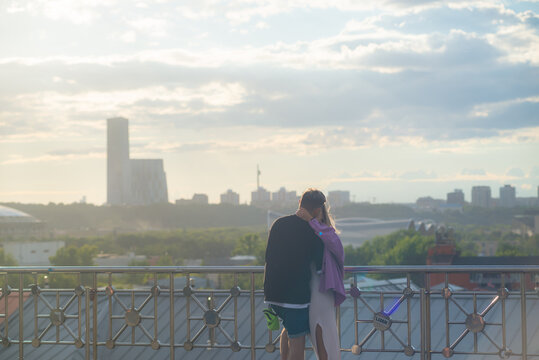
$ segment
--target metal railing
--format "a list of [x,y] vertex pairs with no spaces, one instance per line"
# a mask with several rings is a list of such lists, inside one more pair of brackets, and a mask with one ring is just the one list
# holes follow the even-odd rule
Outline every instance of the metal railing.
[[[121,358],[121,350],[136,347],[142,351],[166,351],[171,358],[202,358],[200,351],[211,349],[238,353],[238,358],[261,358],[278,350],[279,334],[267,330],[263,316],[262,267],[245,266],[227,267],[140,267],[0,267],[0,339],[0,359],[6,354],[24,359],[25,354],[37,353],[45,345],[81,352],[86,359]],[[539,356],[539,303],[537,281],[539,266],[357,266],[344,269],[351,276],[345,302],[336,310],[337,324],[343,352],[357,355],[401,353],[409,357],[429,359],[435,354],[446,357],[475,355],[502,359],[514,356],[526,359]],[[360,276],[391,277],[399,274],[403,277],[402,287],[398,288],[391,284],[362,282]],[[490,282],[481,288],[470,290],[452,285],[461,282],[473,283],[473,279]],[[138,275],[147,285],[130,288],[126,275]],[[208,279],[205,288],[193,287],[191,282],[194,275]],[[56,283],[76,284],[66,288],[50,288],[55,276],[60,278]]]

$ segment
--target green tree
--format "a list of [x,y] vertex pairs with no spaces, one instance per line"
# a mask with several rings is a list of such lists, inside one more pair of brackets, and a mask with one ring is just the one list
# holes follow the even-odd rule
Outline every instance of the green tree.
[[[427,256],[428,250],[434,243],[434,236],[423,236],[413,231],[405,230],[401,230],[388,235],[377,237],[371,240],[367,241],[361,246],[357,248],[350,246],[345,247],[345,265],[425,265]],[[376,278],[390,278],[406,276],[406,274],[379,274],[372,276]],[[418,284],[422,284],[422,278],[418,276],[412,276],[412,280]]]
[[[52,265],[59,266],[90,266],[94,265],[93,259],[98,253],[97,247],[90,245],[84,245],[80,247],[72,246],[68,246],[58,249],[55,255],[50,257],[49,259]],[[91,274],[82,274],[79,281],[78,274],[60,273],[50,273],[47,280],[49,285],[54,288],[73,288],[78,285],[85,284],[92,284]]]
[[0,248],[0,266],[16,266],[18,265],[17,262],[11,255],[4,252],[3,248]]
[[495,255],[498,256],[525,256],[530,255],[524,251],[525,250],[517,246],[506,242],[501,242],[503,243],[500,243],[496,251]]
[[232,252],[232,255],[252,255],[256,257],[256,260],[250,265],[264,265],[265,260],[265,256],[266,242],[260,238],[259,234],[250,233],[245,235],[236,242],[236,245]]
[[98,251],[97,247],[92,245],[84,245],[81,247],[71,246],[67,246],[59,249],[54,256],[49,257],[50,263],[56,266],[90,266],[94,265],[93,258],[97,255]]

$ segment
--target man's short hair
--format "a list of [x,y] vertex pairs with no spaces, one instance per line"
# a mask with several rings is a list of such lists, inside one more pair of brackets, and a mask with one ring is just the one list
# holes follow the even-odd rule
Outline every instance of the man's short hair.
[[305,191],[302,196],[300,202],[300,207],[304,208],[309,211],[311,211],[317,208],[321,208],[324,204],[326,202],[326,198],[324,194],[320,191],[315,189],[310,188]]

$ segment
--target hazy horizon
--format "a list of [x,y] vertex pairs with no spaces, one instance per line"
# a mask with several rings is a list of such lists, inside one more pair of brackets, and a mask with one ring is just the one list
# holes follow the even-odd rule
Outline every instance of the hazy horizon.
[[472,185],[490,185],[494,198],[503,184],[513,184],[518,197],[536,197],[539,180],[539,10],[538,1],[422,1],[415,4],[400,0],[349,2],[250,0],[241,2],[205,0],[183,2],[106,0],[52,1],[2,1],[0,13],[0,202],[46,203],[51,202],[75,203],[85,196],[89,203],[101,204],[106,201],[106,118],[121,116],[130,120],[131,157],[164,159],[170,202],[204,192],[214,204],[228,188],[240,193],[240,203],[250,202],[250,192],[256,189],[256,165],[261,165],[261,185],[273,193],[283,186],[299,193],[309,186],[325,190],[349,190],[355,201],[411,203],[421,196],[443,197],[455,188],[463,189],[468,202]]

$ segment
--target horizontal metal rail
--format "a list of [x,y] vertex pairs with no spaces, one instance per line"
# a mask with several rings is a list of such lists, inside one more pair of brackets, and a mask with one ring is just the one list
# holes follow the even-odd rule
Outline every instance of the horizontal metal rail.
[[[0,273],[66,272],[71,273],[75,272],[88,273],[115,273],[132,272],[155,273],[258,273],[263,272],[264,266],[8,266],[0,266]],[[426,266],[420,265],[411,265],[409,266],[345,266],[345,272],[350,273],[378,273],[382,274],[397,273],[460,273],[464,272],[487,273],[511,273],[530,272],[534,273],[539,272],[539,266],[533,265],[500,266],[496,265],[478,265],[474,266],[456,265],[439,266],[439,265]]]

